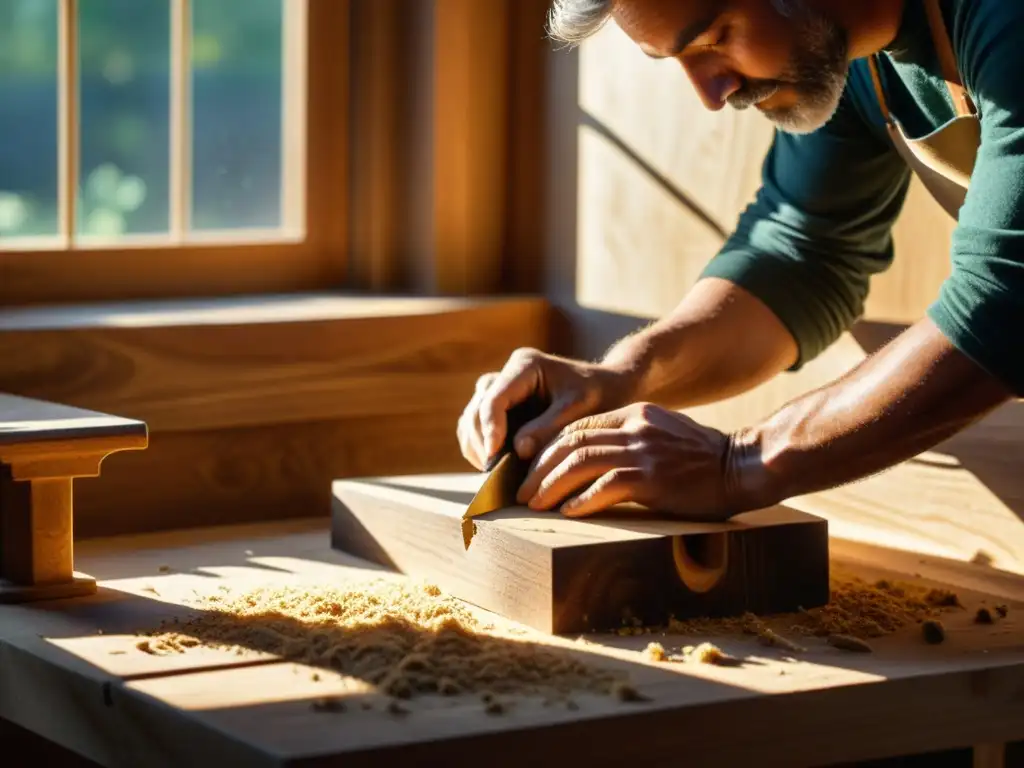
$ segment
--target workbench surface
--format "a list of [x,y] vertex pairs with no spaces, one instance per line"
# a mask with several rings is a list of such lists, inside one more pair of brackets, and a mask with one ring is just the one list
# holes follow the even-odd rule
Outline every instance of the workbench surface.
[[[524,639],[565,647],[584,661],[626,671],[645,701],[632,702],[599,695],[573,695],[573,708],[535,699],[516,700],[500,715],[486,713],[478,696],[416,697],[404,704],[408,712],[394,715],[379,692],[353,693],[350,679],[267,656],[254,641],[250,654],[198,647],[160,656],[140,649],[140,635],[166,621],[194,616],[196,597],[288,584],[344,585],[347,581],[399,577],[330,549],[327,519],[90,541],[77,546],[75,567],[99,579],[96,596],[0,609],[0,716],[108,766],[361,765],[401,759],[415,764],[562,765],[588,751],[587,765],[659,764],[714,765],[818,765],[1024,738],[1024,579],[972,565],[952,564],[908,555],[887,557],[883,570],[876,549],[834,542],[834,563],[868,578],[910,578],[955,586],[966,608],[944,617],[948,637],[942,645],[923,644],[919,627],[873,642],[873,654],[849,653],[810,638],[805,654],[765,647],[748,637],[590,636],[587,643],[520,630]],[[737,667],[651,660],[641,651],[652,639],[670,647],[710,640],[744,661]],[[972,624],[974,605],[1008,603],[1009,616],[991,627]],[[333,694],[352,699],[342,712],[313,705]]]

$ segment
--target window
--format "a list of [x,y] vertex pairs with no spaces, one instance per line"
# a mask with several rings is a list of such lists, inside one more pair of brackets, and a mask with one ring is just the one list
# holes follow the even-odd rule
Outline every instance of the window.
[[212,294],[323,287],[339,279],[344,267],[344,220],[347,3],[342,0],[3,0],[0,4],[0,303]]

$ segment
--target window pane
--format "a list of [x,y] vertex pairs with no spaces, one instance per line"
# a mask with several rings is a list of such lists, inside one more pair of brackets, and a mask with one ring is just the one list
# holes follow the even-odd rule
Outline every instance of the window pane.
[[77,226],[78,234],[109,237],[123,234],[166,233],[169,227],[170,25],[170,0],[79,0],[80,114],[80,172]]
[[192,0],[193,127],[193,207],[191,214],[192,230],[281,226],[282,148],[282,0]]
[[57,0],[0,0],[0,241],[17,236],[54,235],[58,233],[58,139],[57,82],[58,11]]

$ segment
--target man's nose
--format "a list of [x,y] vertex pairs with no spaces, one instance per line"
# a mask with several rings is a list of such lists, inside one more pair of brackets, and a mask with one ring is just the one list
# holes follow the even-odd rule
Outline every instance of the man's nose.
[[742,88],[742,81],[740,77],[730,71],[721,69],[712,69],[706,66],[694,65],[684,62],[683,67],[706,108],[712,111],[719,111],[726,105],[728,98]]

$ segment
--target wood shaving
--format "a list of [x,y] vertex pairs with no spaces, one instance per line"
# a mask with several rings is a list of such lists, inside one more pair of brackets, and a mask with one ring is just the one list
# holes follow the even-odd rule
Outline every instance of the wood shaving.
[[407,699],[422,694],[528,694],[588,692],[622,697],[623,674],[585,664],[578,651],[552,647],[511,636],[516,633],[480,623],[463,603],[443,594],[435,585],[421,586],[381,579],[333,588],[267,588],[233,597],[229,594],[210,595],[197,601],[203,612],[191,620],[161,626],[137,647],[152,654],[175,654],[200,645],[231,650],[240,654],[250,652],[269,654],[288,661],[328,670],[362,681],[395,699]]
[[388,703],[386,710],[392,714],[401,716],[409,713],[409,710],[398,701],[392,699]]
[[695,647],[687,647],[683,649],[684,656],[688,659],[704,664],[708,664],[720,666],[735,666],[739,664],[739,660],[731,656],[714,644],[709,642],[705,642]]
[[829,603],[820,607],[767,617],[749,615],[716,619],[669,620],[667,630],[675,634],[720,636],[740,633],[758,635],[770,620],[775,633],[784,632],[805,636],[826,638],[832,635],[842,635],[864,640],[886,636],[908,626],[941,616],[943,612],[961,606],[957,594],[943,590],[933,590],[909,583],[881,580],[871,583],[858,577],[836,577],[832,579]]
[[854,652],[869,653],[873,652],[872,647],[866,642],[858,638],[853,637],[846,635],[834,634],[829,636],[827,640],[828,644],[838,649]]
[[976,611],[974,622],[980,624],[994,624],[995,620],[991,612],[988,608],[982,607]]
[[314,701],[311,706],[314,711],[323,712],[335,712],[333,713],[344,712],[347,708],[343,700],[338,697],[326,697]]
[[639,691],[631,684],[624,682],[616,682],[612,688],[612,692],[620,701],[633,703],[650,701],[650,699]]
[[648,644],[645,650],[645,654],[650,660],[658,662],[663,662],[667,660],[667,655],[664,647],[659,643],[653,642]]
[[930,644],[941,644],[945,639],[945,630],[941,622],[933,620],[927,620],[922,625],[922,634],[925,641]]
[[959,597],[956,593],[943,589],[932,589],[927,594],[925,599],[931,605],[939,607],[963,607],[960,602]]
[[778,634],[770,628],[762,628],[757,634],[758,641],[763,645],[770,647],[778,647],[793,653],[802,653],[806,652],[806,648]]
[[1000,618],[1006,618],[1009,611],[1008,606],[1004,604],[1000,604],[995,607],[996,612]]

